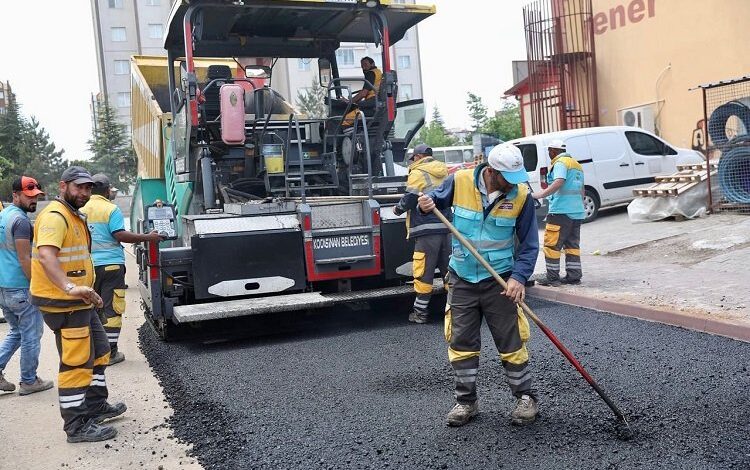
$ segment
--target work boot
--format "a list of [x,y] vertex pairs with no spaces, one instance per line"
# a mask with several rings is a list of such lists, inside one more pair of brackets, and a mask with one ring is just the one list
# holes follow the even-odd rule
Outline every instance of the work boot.
[[121,402],[111,404],[104,402],[99,409],[91,413],[91,418],[95,424],[100,424],[106,420],[114,418],[119,416],[123,414],[127,410],[127,406]]
[[5,379],[2,373],[0,373],[0,391],[11,392],[13,392],[16,388],[16,386]]
[[53,388],[54,384],[52,380],[44,380],[37,376],[34,382],[30,384],[20,383],[19,395],[23,396]]
[[529,424],[535,421],[538,414],[538,406],[535,399],[529,395],[523,394],[517,401],[514,409],[511,414],[512,423],[516,425],[524,425]]
[[472,418],[478,414],[478,402],[475,402],[471,404],[466,404],[456,403],[447,416],[447,426],[461,426],[469,422]]
[[108,366],[111,366],[119,363],[124,361],[125,357],[123,353],[119,351],[116,351],[112,354],[111,354]]
[[86,421],[82,427],[77,431],[67,436],[67,443],[92,442],[102,441],[114,438],[117,434],[117,430],[110,426],[100,426],[90,419]]
[[424,324],[428,322],[428,313],[424,312],[425,313],[421,312],[415,310],[410,313],[408,320],[415,323],[420,324]]
[[577,285],[581,284],[581,280],[579,279],[571,279],[566,276],[567,277],[562,278],[561,280],[562,284],[575,285]]
[[559,279],[555,279],[551,280],[545,276],[537,279],[536,278],[536,282],[538,285],[551,287],[558,287],[561,285],[561,281]]

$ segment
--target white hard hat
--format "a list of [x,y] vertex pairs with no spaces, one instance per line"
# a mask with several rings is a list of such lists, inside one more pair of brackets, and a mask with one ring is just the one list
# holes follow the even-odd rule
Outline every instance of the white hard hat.
[[491,167],[500,172],[508,183],[517,184],[528,181],[528,175],[524,166],[523,157],[519,148],[512,144],[508,143],[504,143],[494,147],[490,152],[488,156],[488,163]]
[[548,148],[560,149],[561,150],[566,150],[566,144],[560,139],[554,139],[549,143]]

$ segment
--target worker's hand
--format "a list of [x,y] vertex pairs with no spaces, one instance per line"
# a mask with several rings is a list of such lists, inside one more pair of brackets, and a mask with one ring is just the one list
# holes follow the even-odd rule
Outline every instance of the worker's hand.
[[153,231],[147,234],[146,235],[146,241],[151,242],[158,242],[162,241],[166,238],[157,231]]
[[537,200],[543,198],[543,196],[541,192],[534,192],[531,194],[532,198]]
[[523,302],[525,298],[525,285],[513,278],[509,278],[507,282],[507,289],[502,293],[517,303]]
[[420,210],[425,213],[430,213],[435,208],[435,204],[433,200],[428,196],[420,192],[418,203]]
[[103,302],[101,298],[91,287],[83,286],[77,286],[68,291],[68,295],[84,300],[87,304],[92,304],[98,308],[103,308]]

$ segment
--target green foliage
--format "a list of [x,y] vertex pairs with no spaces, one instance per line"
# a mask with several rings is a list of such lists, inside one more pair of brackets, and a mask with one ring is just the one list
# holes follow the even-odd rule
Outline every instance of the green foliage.
[[457,145],[457,140],[452,136],[448,135],[444,125],[444,121],[436,105],[432,114],[432,120],[427,124],[421,128],[416,138],[412,140],[411,146],[412,148],[419,144],[425,144],[431,147],[443,147]]
[[315,119],[327,118],[328,110],[325,101],[327,91],[326,87],[321,86],[317,78],[313,78],[311,87],[305,90],[298,90],[296,100],[299,111],[305,114],[310,118]]
[[27,119],[20,113],[20,106],[15,95],[8,87],[5,92],[8,104],[5,114],[0,115],[0,198],[7,201],[12,197],[12,180],[21,175],[35,177],[49,197],[56,195],[59,178],[66,165],[63,155],[63,150],[57,150],[48,133],[33,116]]
[[488,111],[486,106],[482,102],[481,97],[471,92],[468,92],[467,99],[467,104],[469,116],[472,122],[472,130],[475,132],[479,131],[484,126],[488,119],[487,115]]
[[518,104],[506,99],[503,102],[499,111],[483,125],[481,132],[487,134],[492,135],[504,141],[522,137],[522,129],[521,124],[520,109]]
[[129,137],[126,132],[126,126],[118,122],[114,109],[104,100],[98,100],[96,104],[96,129],[93,130],[92,138],[87,142],[93,158],[84,166],[93,174],[98,173],[104,173],[109,177],[111,184],[123,193],[127,194],[130,186],[135,181],[137,169],[137,160]]

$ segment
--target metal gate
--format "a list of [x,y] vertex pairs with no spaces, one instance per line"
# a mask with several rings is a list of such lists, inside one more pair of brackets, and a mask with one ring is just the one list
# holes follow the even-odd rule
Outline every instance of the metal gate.
[[598,114],[595,54],[591,0],[535,0],[523,8],[528,66],[532,130],[533,134],[545,133],[569,129],[598,126]]

